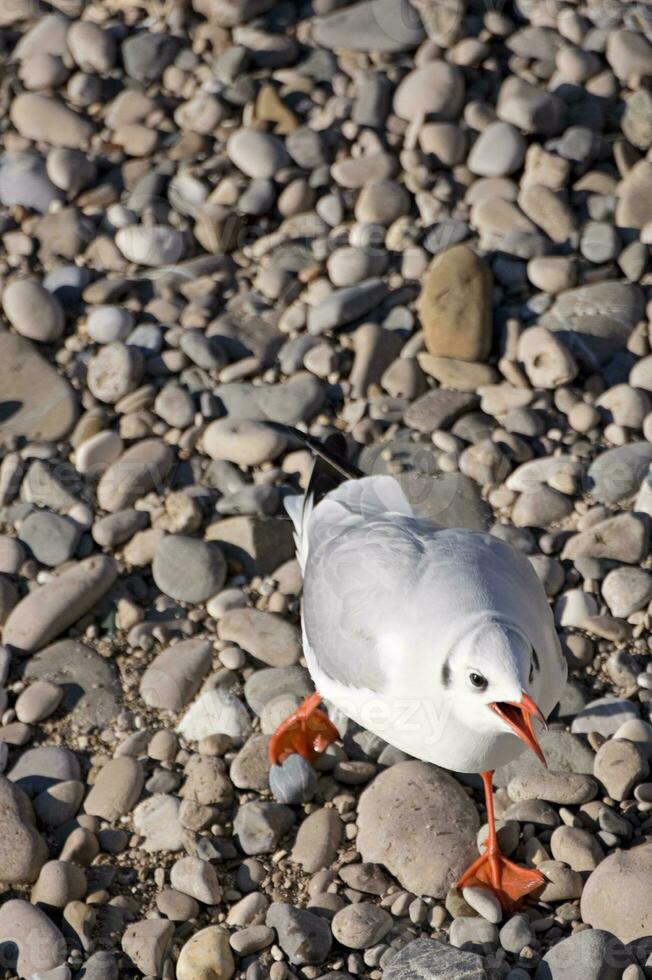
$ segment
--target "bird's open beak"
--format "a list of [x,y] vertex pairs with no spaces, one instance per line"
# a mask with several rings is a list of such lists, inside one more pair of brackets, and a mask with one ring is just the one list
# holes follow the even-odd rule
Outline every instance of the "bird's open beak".
[[532,718],[536,717],[547,729],[545,718],[536,704],[524,691],[519,702],[494,702],[489,705],[492,709],[532,750],[546,767],[547,765],[544,754],[537,740],[533,727]]

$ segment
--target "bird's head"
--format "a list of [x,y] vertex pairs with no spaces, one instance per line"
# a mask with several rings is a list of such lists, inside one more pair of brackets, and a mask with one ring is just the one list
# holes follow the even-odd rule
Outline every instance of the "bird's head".
[[533,722],[536,718],[545,728],[545,719],[532,695],[538,677],[539,665],[537,655],[524,635],[510,625],[494,622],[464,635],[455,645],[442,669],[442,683],[454,696],[451,700],[458,719],[480,734],[494,735],[511,733],[521,739],[537,756],[545,766],[546,761],[538,741]]

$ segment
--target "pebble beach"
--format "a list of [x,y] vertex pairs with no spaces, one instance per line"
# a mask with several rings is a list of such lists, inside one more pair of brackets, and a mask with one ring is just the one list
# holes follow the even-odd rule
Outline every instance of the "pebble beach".
[[[652,99],[652,7],[610,0],[312,0],[0,0],[0,978],[26,980],[645,980],[652,975]],[[330,709],[341,736],[312,767],[297,755],[270,769],[269,736],[314,688],[303,660],[300,620],[301,574],[282,500],[306,488],[313,457],[285,424],[321,438],[339,430],[360,470],[396,476],[416,510],[443,524],[490,531],[527,555],[549,596],[570,676],[542,743],[548,770],[529,752],[495,773],[500,845],[514,860],[541,869],[547,884],[536,903],[510,914],[482,887],[454,888],[487,835],[480,779],[416,761]]]

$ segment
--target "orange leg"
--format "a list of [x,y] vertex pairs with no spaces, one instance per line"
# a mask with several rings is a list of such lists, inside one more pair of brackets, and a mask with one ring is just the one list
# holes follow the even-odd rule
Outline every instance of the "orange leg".
[[481,772],[484,787],[489,831],[483,854],[464,872],[456,885],[460,890],[466,885],[478,885],[487,887],[495,893],[505,911],[512,911],[522,905],[527,896],[540,889],[545,885],[545,878],[539,871],[518,865],[508,859],[501,853],[496,830],[493,800],[492,781],[493,771]]
[[272,764],[281,764],[290,754],[297,753],[311,763],[315,762],[319,755],[326,749],[329,744],[339,737],[339,732],[324,712],[318,708],[321,699],[320,694],[316,693],[307,697],[299,708],[294,712],[277,728],[269,743],[269,757]]

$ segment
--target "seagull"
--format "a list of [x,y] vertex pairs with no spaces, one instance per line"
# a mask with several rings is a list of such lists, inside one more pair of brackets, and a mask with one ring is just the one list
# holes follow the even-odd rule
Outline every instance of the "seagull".
[[317,456],[306,494],[287,497],[284,503],[294,525],[298,560],[303,573],[302,626],[304,654],[316,690],[273,734],[269,749],[271,763],[280,764],[294,752],[313,762],[340,734],[319,704],[324,698],[357,723],[409,755],[456,772],[482,774],[489,831],[483,851],[459,879],[456,886],[479,885],[491,888],[507,911],[518,907],[546,884],[540,871],[517,865],[502,854],[496,831],[492,786],[492,773],[528,748],[546,765],[536,734],[558,702],[568,672],[545,592],[528,559],[500,538],[474,530],[444,527],[415,513],[397,479],[387,475],[365,476],[347,461],[340,448],[295,431]]

